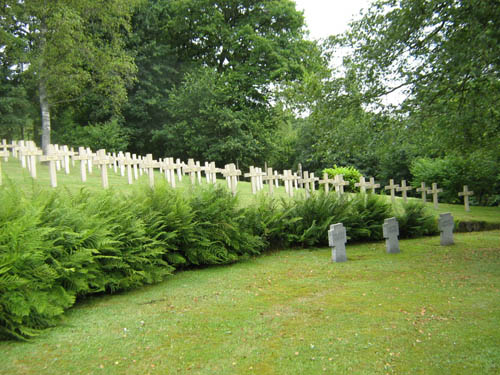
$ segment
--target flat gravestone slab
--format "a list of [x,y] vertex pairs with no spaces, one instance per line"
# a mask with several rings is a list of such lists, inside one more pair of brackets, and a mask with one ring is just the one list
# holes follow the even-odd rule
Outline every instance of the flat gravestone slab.
[[452,245],[454,244],[453,235],[454,223],[453,216],[449,213],[441,213],[439,219],[438,224],[438,228],[440,232],[440,244],[443,246]]
[[346,230],[342,223],[339,223],[330,225],[330,230],[328,231],[329,245],[332,249],[332,262],[343,262],[347,261],[345,244],[347,240],[346,235]]
[[383,230],[383,236],[386,240],[386,245],[387,253],[398,253],[400,252],[398,236],[399,236],[399,226],[397,221],[395,217],[384,219]]

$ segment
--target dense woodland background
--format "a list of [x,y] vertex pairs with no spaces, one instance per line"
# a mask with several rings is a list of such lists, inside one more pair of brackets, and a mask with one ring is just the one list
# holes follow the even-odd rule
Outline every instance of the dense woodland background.
[[[305,170],[316,171],[335,165],[356,167],[365,176],[375,176],[383,183],[390,178],[411,180],[413,184],[436,181],[448,191],[447,201],[458,201],[457,191],[465,184],[475,191],[475,202],[490,205],[500,202],[500,3],[496,0],[374,0],[370,9],[353,22],[349,32],[318,42],[308,40],[303,15],[291,0],[1,0],[0,5],[0,139],[33,139],[44,147],[48,142],[165,156],[215,161],[219,165],[236,161],[240,168],[267,163],[277,169],[296,167],[300,162]],[[399,105],[387,104],[386,95],[399,89],[407,98]],[[339,66],[337,56],[350,51]]]

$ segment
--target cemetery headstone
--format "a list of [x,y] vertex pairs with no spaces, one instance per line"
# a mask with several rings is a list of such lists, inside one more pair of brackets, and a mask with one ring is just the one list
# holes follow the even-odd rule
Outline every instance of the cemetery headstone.
[[325,172],[324,174],[323,172],[323,180],[319,180],[319,185],[324,185],[324,190],[326,195],[329,191],[329,184],[335,185],[336,180],[334,179],[330,179],[328,175],[329,174]]
[[425,182],[421,182],[421,187],[416,189],[417,192],[421,192],[421,194],[422,200],[425,205],[426,201],[426,196],[428,189],[426,186]]
[[469,191],[467,185],[464,185],[463,190],[463,192],[459,192],[458,195],[464,197],[464,201],[465,211],[468,212],[470,211],[469,200],[469,196],[471,196],[475,193],[473,191]]
[[160,166],[158,162],[159,161],[153,160],[152,154],[147,154],[145,158],[143,160],[142,167],[146,169],[149,177],[149,184],[151,188],[154,188],[155,181],[154,180],[154,169],[160,167]]
[[57,153],[55,148],[54,145],[50,144],[47,147],[47,154],[45,155],[40,156],[40,161],[43,162],[48,162],[49,164],[49,172],[51,184],[52,187],[55,188],[57,187],[57,176],[56,174],[57,170],[56,163],[61,160],[61,156]]
[[86,182],[86,178],[87,164],[91,163],[92,157],[93,156],[89,155],[84,147],[79,147],[78,155],[74,155],[73,158],[75,160],[79,160],[80,162],[80,166],[81,178],[82,182]]
[[372,191],[370,192],[374,194],[376,193],[376,189],[380,188],[381,185],[377,183],[375,183],[375,181],[374,177],[370,177],[370,184],[368,188],[368,189]]
[[12,147],[12,145],[7,143],[6,139],[2,139],[2,142],[0,146],[1,150],[1,154],[4,159],[5,162],[8,162],[8,158],[10,155],[8,148],[11,147]]
[[426,192],[433,195],[433,200],[434,208],[437,209],[438,207],[438,194],[441,192],[443,192],[443,189],[438,189],[437,184],[438,183],[432,183],[432,189],[430,189]]
[[[1,150],[0,153],[0,157],[7,158],[9,157],[9,151],[3,150]],[[2,184],[2,169],[1,165],[2,163],[0,160],[0,187]]]
[[399,185],[398,184],[394,184],[394,180],[390,178],[389,185],[385,186],[384,189],[386,190],[390,190],[391,200],[394,205],[395,202],[395,192],[398,187],[399,189]]
[[275,177],[273,174],[273,169],[269,167],[268,169],[267,167],[267,173],[263,178],[264,181],[267,181],[269,188],[269,193],[272,197],[273,196],[274,190],[274,186],[273,181]]
[[237,169],[235,163],[230,163],[232,164],[228,164],[224,167],[226,167],[222,172],[226,179],[227,179],[228,185],[234,197],[236,194],[237,184],[237,180],[238,176],[241,176],[241,170]]
[[366,193],[366,189],[371,186],[370,183],[371,182],[366,181],[364,176],[360,176],[359,181],[358,183],[355,183],[355,187],[359,187],[361,193]]
[[398,192],[402,192],[402,197],[404,202],[406,203],[407,201],[407,192],[412,190],[414,188],[406,185],[406,180],[402,180],[401,182],[401,186],[397,188],[397,189]]
[[399,226],[397,221],[395,217],[384,219],[383,230],[383,236],[386,240],[386,249],[387,253],[398,253],[400,252],[398,236],[399,236]]
[[453,235],[454,223],[453,216],[449,213],[441,213],[439,219],[438,224],[438,228],[440,232],[440,244],[443,246],[452,245],[454,244]]
[[109,187],[107,168],[108,165],[112,163],[112,159],[107,156],[105,149],[101,149],[96,152],[96,155],[93,159],[93,164],[94,164],[100,167],[101,171],[101,177],[102,185],[104,189],[108,189]]
[[340,195],[344,193],[344,187],[349,185],[350,183],[349,181],[345,181],[342,174],[339,174],[335,176],[335,177],[334,183],[335,189],[338,195]]
[[244,177],[248,178],[249,176],[250,178],[252,194],[254,194],[254,196],[257,192],[257,178],[258,174],[255,167],[254,166],[250,166],[249,168],[249,172],[244,174]]
[[328,233],[329,245],[332,249],[332,262],[343,262],[347,261],[345,244],[347,240],[346,230],[342,223],[338,223],[336,224],[332,224]]

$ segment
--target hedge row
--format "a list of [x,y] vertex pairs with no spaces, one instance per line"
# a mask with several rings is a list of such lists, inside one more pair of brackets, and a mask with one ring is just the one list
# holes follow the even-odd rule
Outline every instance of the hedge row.
[[[63,190],[51,191],[36,191],[27,195],[12,186],[0,188],[0,337],[24,339],[35,335],[45,328],[54,325],[63,312],[74,304],[76,299],[96,293],[111,293],[161,281],[176,269],[194,266],[231,263],[273,248],[326,245],[328,225],[343,221],[351,241],[382,240],[382,224],[384,219],[393,215],[391,206],[375,196],[369,195],[344,196],[317,194],[307,199],[281,200],[262,198],[249,207],[241,208],[238,203],[225,189],[210,187],[200,188],[184,193],[167,188],[147,189],[130,195],[109,191],[94,193],[83,190],[76,194]],[[399,220],[401,236],[405,237],[437,233],[435,219],[427,214],[419,203],[402,206],[396,214]]]

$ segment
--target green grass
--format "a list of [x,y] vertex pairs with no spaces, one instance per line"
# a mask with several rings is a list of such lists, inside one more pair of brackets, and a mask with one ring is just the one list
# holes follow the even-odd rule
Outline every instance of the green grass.
[[46,331],[30,342],[0,342],[0,374],[338,374],[348,373],[365,374],[499,374],[500,368],[500,231],[455,234],[455,246],[440,247],[438,237],[401,241],[402,254],[386,255],[384,243],[372,243],[347,247],[349,262],[339,264],[330,263],[330,249],[290,250],[266,255],[233,265],[180,272],[163,283],[119,295],[95,297],[79,303],[67,313],[61,325]]
[[[26,169],[21,168],[19,160],[10,157],[7,163],[2,160],[2,170],[5,184],[9,180],[18,186],[28,191],[36,185],[41,187],[50,189],[50,181],[47,164],[38,164],[37,168],[38,178],[35,183]],[[471,212],[465,212],[463,205],[439,204],[439,208],[435,210],[432,203],[428,202],[427,207],[438,216],[439,213],[450,212],[453,214],[454,218],[460,221],[482,221],[500,225],[500,207],[487,207],[471,206]],[[79,162],[76,162],[76,166],[71,169],[71,173],[67,176],[62,169],[57,175],[59,188],[66,188],[72,191],[76,191],[84,187],[90,190],[98,190],[102,189],[100,171],[98,168],[94,167],[92,174],[87,174],[87,183],[81,183]],[[132,185],[128,185],[127,181],[127,177],[121,177],[119,173],[115,174],[113,170],[109,168],[108,172],[110,188],[115,190],[128,192],[142,186],[147,186],[149,182],[148,176],[144,174],[139,180]],[[251,185],[247,182],[241,181],[238,185],[238,194],[241,205],[250,205],[255,199],[251,192]],[[190,185],[189,176],[185,176],[180,184],[178,182],[178,189],[188,189]],[[286,197],[285,187],[281,186],[274,189],[276,197]],[[155,184],[165,184],[166,180],[157,170],[155,173]],[[225,180],[219,178],[218,183],[227,186]],[[267,194],[268,188],[266,184],[264,190],[258,194]],[[398,203],[402,201],[402,198],[397,198]],[[421,200],[416,198],[410,198],[410,200]],[[207,182],[203,177],[203,183]],[[391,199],[387,195],[386,199]]]

